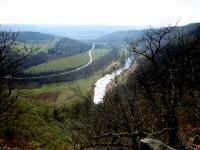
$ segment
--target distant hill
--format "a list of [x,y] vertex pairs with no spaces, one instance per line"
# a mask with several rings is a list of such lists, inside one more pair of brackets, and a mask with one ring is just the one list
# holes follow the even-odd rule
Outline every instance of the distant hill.
[[[135,40],[142,37],[143,34],[145,30],[129,30],[127,31],[120,31],[105,35],[95,41],[98,41],[105,42],[113,44],[120,44],[124,43],[128,40]],[[195,31],[196,33],[199,29],[200,31],[200,23],[192,23],[184,26],[180,26],[179,28],[183,28],[185,33],[193,32]],[[155,29],[156,31],[156,28]]]
[[106,25],[30,25],[16,24],[10,25],[11,24],[9,24],[2,25],[3,28],[7,30],[13,29],[11,30],[16,32],[21,31],[29,31],[38,32],[55,35],[57,36],[73,38],[74,39],[81,40],[96,39],[107,34],[109,34],[118,31],[122,31],[136,29],[143,29],[146,27],[138,26],[124,26]]
[[91,48],[91,44],[89,44],[76,40],[68,38],[61,38],[56,44],[54,48],[48,50],[48,53],[51,54],[58,55],[62,55],[66,56],[73,55],[79,53],[83,53],[81,52],[87,51]]
[[36,32],[22,31],[24,32],[19,32],[19,33],[16,40],[19,41],[23,41],[21,42],[26,41],[24,42],[28,41],[32,41],[37,42],[51,40],[55,38],[56,36],[51,35],[42,33]]
[[100,42],[115,43],[125,43],[127,39],[128,40],[135,40],[141,37],[143,33],[143,30],[131,30],[127,31],[120,31],[116,32],[103,36],[99,39],[98,40],[102,41]]
[[181,26],[184,30],[185,33],[191,33],[191,32],[196,34],[200,33],[200,23],[193,23],[183,26]]

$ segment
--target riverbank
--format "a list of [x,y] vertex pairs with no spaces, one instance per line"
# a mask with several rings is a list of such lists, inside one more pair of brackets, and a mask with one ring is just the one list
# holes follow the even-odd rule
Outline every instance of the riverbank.
[[124,67],[118,69],[109,74],[106,75],[98,80],[95,84],[94,92],[94,96],[93,100],[95,104],[97,104],[103,101],[104,96],[106,95],[107,87],[110,82],[112,82],[113,79],[118,76],[124,71],[129,69],[131,66],[133,62],[133,56],[130,57],[125,60],[125,62]]

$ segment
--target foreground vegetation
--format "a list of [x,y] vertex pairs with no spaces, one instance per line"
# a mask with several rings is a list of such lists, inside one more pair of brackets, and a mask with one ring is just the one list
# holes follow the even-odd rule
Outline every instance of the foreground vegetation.
[[[20,145],[18,141],[17,144],[13,143],[14,148],[16,146],[22,149],[34,148],[39,149],[61,149],[59,150],[72,149],[73,147],[73,142],[71,138],[72,132],[71,126],[73,122],[72,118],[76,118],[76,114],[79,113],[81,105],[84,102],[83,95],[87,95],[91,93],[91,89],[95,82],[104,74],[108,73],[113,69],[120,66],[119,62],[113,62],[102,71],[94,73],[93,75],[73,82],[60,83],[56,83],[44,85],[40,87],[29,90],[23,94],[25,96],[18,101],[17,105],[13,107],[17,115],[16,117],[9,119],[9,126],[7,122],[3,122],[2,126],[1,131],[3,137],[9,133],[13,135],[7,139],[12,139],[20,141]],[[12,140],[5,141],[4,140],[2,144],[12,148]],[[15,135],[20,135],[19,137]],[[15,121],[17,117],[18,119]]]
[[[95,82],[104,74],[109,72],[113,69],[120,66],[120,62],[114,60],[110,65],[106,66],[106,68],[102,71],[95,72],[91,75],[79,80],[75,82],[58,83],[43,85],[42,86],[38,85],[32,87],[32,89],[27,90],[22,90],[20,86],[13,84],[9,84],[13,81],[11,77],[9,81],[0,78],[4,81],[1,85],[1,101],[0,126],[0,148],[7,149],[11,148],[26,149],[68,149],[72,149],[73,144],[70,136],[72,131],[71,126],[72,122],[73,122],[72,118],[76,117],[75,113],[79,112],[79,107],[83,100],[81,96],[86,94],[91,93],[91,89]],[[109,49],[97,49],[93,52],[94,54],[94,60],[97,60],[102,57],[110,51]],[[29,54],[30,54],[36,50],[34,48],[29,50],[29,46],[25,48],[29,51],[26,56],[22,56],[24,60]],[[6,76],[11,72],[6,72],[5,70],[10,68],[2,68],[1,73]],[[20,64],[15,64],[15,59],[14,62],[9,62],[16,65],[13,66],[11,64],[11,70]],[[2,101],[4,91],[6,95],[5,100],[6,101]],[[12,34],[7,36],[9,37],[8,42],[12,39]],[[3,52],[9,50],[2,47]],[[20,57],[17,62],[21,61]],[[5,60],[2,58],[3,61],[7,61],[7,59]],[[33,85],[29,85],[30,88]],[[19,96],[18,93],[18,88],[19,90]],[[79,91],[77,94],[77,89]],[[13,41],[14,44],[14,38]]]
[[[123,78],[116,79],[115,82],[107,94],[102,104],[97,105],[93,105],[89,98],[85,98],[85,103],[82,104],[82,109],[77,120],[80,123],[74,123],[73,141],[76,145],[77,149],[102,149],[106,148],[117,149],[123,148],[136,150],[140,149],[141,139],[149,137],[161,140],[168,144],[174,148],[182,150],[187,149],[199,150],[200,140],[199,136],[200,110],[199,67],[200,47],[200,27],[194,28],[194,32],[184,32],[183,29],[175,26],[171,26],[154,30],[150,30],[146,31],[141,39],[130,43],[130,49],[136,58],[136,66],[130,73]],[[154,149],[157,147],[148,146]]]

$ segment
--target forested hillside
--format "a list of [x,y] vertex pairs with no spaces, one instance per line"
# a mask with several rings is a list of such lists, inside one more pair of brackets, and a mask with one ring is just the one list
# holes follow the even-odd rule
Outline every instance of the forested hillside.
[[[0,56],[0,109],[0,148],[5,149],[15,148],[22,149],[57,149],[66,150],[117,149],[136,150],[145,149],[147,146],[157,150],[159,146],[170,149],[169,146],[179,150],[198,150],[200,143],[200,65],[200,23],[183,26],[170,26],[153,29],[143,30],[141,36],[135,35],[138,39],[129,40],[127,44],[119,44],[121,41],[115,46],[99,42],[96,50],[92,51],[94,55],[93,60],[95,61],[80,71],[75,71],[71,74],[62,74],[58,77],[51,76],[43,78],[34,79],[30,78],[28,80],[16,79],[16,75],[21,68],[34,64],[61,58],[72,59],[71,55],[84,52],[87,48],[91,48],[89,44],[66,38],[62,38],[56,43],[57,51],[36,52],[38,47],[24,47],[26,54],[12,48],[15,46],[16,33],[2,32],[0,35],[1,39],[0,50],[3,53]],[[111,82],[106,88],[106,94],[102,102],[97,104],[93,103],[95,82],[103,76],[121,67],[127,55],[134,56],[134,61],[132,67],[128,70],[124,71]],[[48,65],[53,66],[54,61],[45,65],[45,70]],[[48,75],[51,72],[41,72]],[[147,145],[141,145],[145,141]],[[81,58],[79,54],[77,58]]]
[[83,42],[68,38],[61,38],[56,44],[55,48],[49,49],[48,52],[50,54],[52,54],[66,56],[73,55],[79,53],[83,53],[81,52],[88,51],[91,47],[91,45],[89,44],[83,43]]
[[51,35],[37,32],[31,32],[25,31],[23,32],[19,32],[16,40],[22,42],[29,42],[27,41],[34,42],[40,42],[44,41],[53,40],[56,36]]
[[[154,30],[150,29],[145,31],[141,39],[130,42],[130,50],[135,57],[135,62],[133,68],[117,79],[109,86],[110,88],[103,102],[96,106],[88,101],[82,104],[83,109],[79,119],[80,124],[73,124],[78,130],[74,129],[82,136],[78,136],[74,133],[74,141],[81,144],[81,149],[107,147],[117,148],[124,147],[135,150],[140,149],[138,145],[141,139],[148,137],[158,139],[168,144],[174,148],[182,150],[185,149],[198,149],[200,138],[199,139],[200,109],[200,60],[199,62],[200,54],[200,24],[186,26],[186,29],[191,28],[185,32],[182,27],[171,26]],[[156,149],[156,144],[151,142],[149,139],[145,139],[147,146]]]
[[101,37],[99,40],[103,42],[106,42],[114,44],[122,44],[127,42],[128,41],[136,40],[137,39],[141,37],[143,33],[143,30],[130,30],[128,31],[120,31],[109,34],[106,35]]
[[[136,40],[142,38],[143,34],[146,31],[144,30],[148,30],[149,29],[145,29],[141,30],[132,30],[124,31],[120,31],[105,35],[98,39],[99,40],[103,42],[106,42],[114,44],[121,44],[126,43],[130,41]],[[190,32],[194,31],[192,32],[196,31],[195,29],[199,27],[199,23],[191,23],[193,24],[189,24],[185,26],[180,26],[179,29],[182,28],[184,28],[184,32],[186,33]],[[156,28],[152,28],[152,30],[156,30]]]
[[200,0],[0,0],[0,150],[200,150]]

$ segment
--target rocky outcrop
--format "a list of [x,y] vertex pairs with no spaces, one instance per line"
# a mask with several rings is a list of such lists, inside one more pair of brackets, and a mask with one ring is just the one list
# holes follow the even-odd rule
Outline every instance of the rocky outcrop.
[[140,150],[175,150],[175,149],[158,140],[157,140],[150,138],[143,138],[145,139],[141,139],[139,144]]

